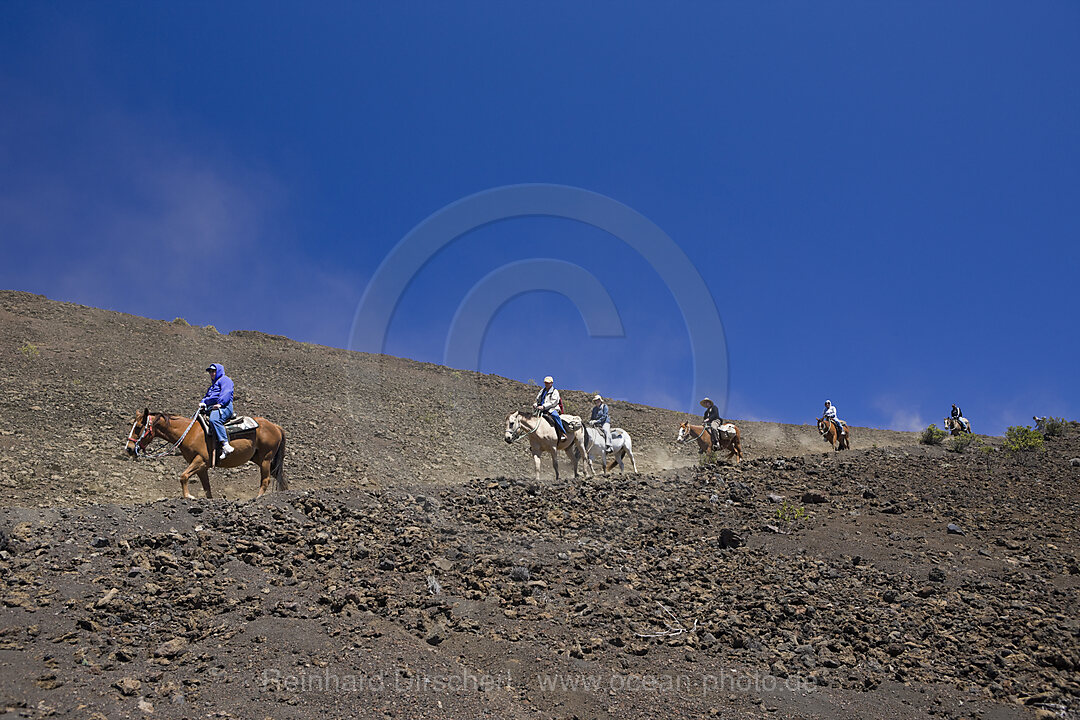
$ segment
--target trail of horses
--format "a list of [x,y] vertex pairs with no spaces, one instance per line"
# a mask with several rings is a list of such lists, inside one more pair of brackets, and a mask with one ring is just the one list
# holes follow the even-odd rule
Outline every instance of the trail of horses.
[[[249,333],[234,336],[0,292],[4,391],[0,401],[0,572],[0,708],[16,716],[127,717],[830,718],[1075,717],[1080,706],[1080,541],[1079,431],[1074,427],[1031,458],[920,447],[909,434],[855,428],[853,450],[836,453],[810,428],[740,422],[747,459],[736,466],[698,467],[696,452],[672,443],[681,414],[616,403],[617,423],[632,432],[641,473],[555,483],[549,471],[535,481],[528,454],[504,443],[502,421],[529,389],[501,378],[480,378],[482,423],[446,425],[430,407],[457,393],[465,373],[370,355],[350,367],[347,353]],[[294,489],[253,501],[257,472],[218,472],[212,482],[228,499],[187,501],[177,498],[180,460],[135,463],[121,457],[135,406],[178,411],[199,393],[207,355],[238,368],[242,411],[278,419],[289,434],[287,470]],[[451,432],[441,440],[413,436],[418,424]],[[361,404],[323,383],[363,388]],[[567,393],[582,410],[588,398]]]

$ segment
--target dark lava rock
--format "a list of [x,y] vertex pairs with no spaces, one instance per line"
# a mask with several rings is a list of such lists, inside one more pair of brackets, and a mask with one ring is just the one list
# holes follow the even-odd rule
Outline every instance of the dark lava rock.
[[827,503],[828,499],[824,493],[817,491],[811,491],[803,494],[802,497],[802,502],[809,504],[820,504]]
[[965,532],[957,525],[953,523],[949,523],[947,527],[947,534],[965,535]]
[[740,547],[745,542],[733,529],[725,528],[721,530],[719,541],[720,547],[723,549],[731,549]]
[[523,566],[516,566],[511,569],[510,574],[510,578],[515,581],[526,582],[531,579],[531,574],[528,568]]
[[939,568],[932,568],[929,572],[928,579],[933,582],[944,582],[946,578],[945,572]]

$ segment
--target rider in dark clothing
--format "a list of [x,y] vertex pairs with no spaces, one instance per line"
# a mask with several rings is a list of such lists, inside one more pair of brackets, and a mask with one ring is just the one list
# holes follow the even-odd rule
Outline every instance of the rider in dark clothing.
[[722,423],[717,406],[707,397],[700,401],[700,405],[706,408],[703,417],[703,425],[709,431],[714,447],[719,447],[719,439],[717,433],[718,428]]

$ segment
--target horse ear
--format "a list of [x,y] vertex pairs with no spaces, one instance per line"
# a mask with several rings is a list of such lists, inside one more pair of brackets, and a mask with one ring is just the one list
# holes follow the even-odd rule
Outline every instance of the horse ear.
[[148,407],[147,407],[145,408],[144,409],[143,414],[142,416],[144,420],[148,417],[149,413]]

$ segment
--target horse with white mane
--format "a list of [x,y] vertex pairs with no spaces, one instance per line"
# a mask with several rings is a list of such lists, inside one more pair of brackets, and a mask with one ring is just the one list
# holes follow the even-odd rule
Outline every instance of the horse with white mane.
[[632,449],[632,440],[630,434],[621,428],[615,428],[611,430],[612,446],[613,450],[610,461],[607,457],[609,455],[604,451],[606,439],[602,430],[594,427],[586,427],[585,445],[590,460],[597,459],[602,461],[602,468],[605,474],[617,464],[621,472],[625,472],[624,465],[624,457],[628,456],[632,463],[634,473],[638,471]]
[[535,466],[537,482],[540,480],[541,464],[541,454],[547,452],[551,453],[556,480],[559,480],[558,451],[564,451],[570,456],[574,470],[574,478],[578,477],[578,458],[584,458],[589,476],[594,474],[591,462],[584,444],[585,431],[581,419],[577,416],[562,414],[561,419],[568,432],[560,443],[554,427],[542,417],[516,412],[507,417],[504,438],[508,445],[521,438],[528,437]]

